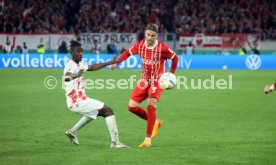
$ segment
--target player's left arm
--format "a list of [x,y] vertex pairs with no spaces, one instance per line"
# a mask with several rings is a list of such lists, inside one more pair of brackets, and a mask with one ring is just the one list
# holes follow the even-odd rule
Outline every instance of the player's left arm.
[[162,58],[168,59],[172,60],[172,65],[170,71],[170,72],[174,74],[177,67],[178,61],[178,57],[174,51],[166,45],[165,45],[162,51]]
[[87,71],[96,71],[103,68],[103,67],[117,63],[116,62],[116,60],[118,55],[115,55],[110,61],[102,63],[90,65],[88,65],[88,67]]

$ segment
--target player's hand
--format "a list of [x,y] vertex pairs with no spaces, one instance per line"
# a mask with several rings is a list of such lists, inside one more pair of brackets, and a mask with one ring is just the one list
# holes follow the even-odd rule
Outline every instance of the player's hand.
[[118,56],[118,54],[116,55],[111,59],[110,64],[115,64],[116,62],[116,60]]
[[264,86],[264,93],[267,94],[271,92],[272,92],[272,89],[271,91],[270,86]]
[[111,65],[110,68],[112,70],[114,70],[117,66],[116,62],[115,64]]

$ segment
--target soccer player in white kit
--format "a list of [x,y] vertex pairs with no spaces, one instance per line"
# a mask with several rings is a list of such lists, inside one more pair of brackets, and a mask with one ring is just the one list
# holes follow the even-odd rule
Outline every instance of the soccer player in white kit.
[[102,102],[95,99],[90,98],[86,96],[85,91],[85,87],[83,73],[86,71],[95,71],[100,69],[108,65],[116,63],[116,56],[114,56],[112,60],[108,62],[91,65],[85,65],[81,63],[82,58],[83,54],[83,49],[81,44],[77,41],[71,40],[70,43],[70,51],[72,58],[67,64],[64,69],[64,74],[65,88],[67,101],[67,105],[70,111],[80,114],[82,117],[72,128],[65,132],[66,136],[70,139],[73,144],[80,145],[76,135],[79,130],[91,121],[96,119],[99,115],[100,116],[104,117],[111,137],[111,143],[110,148],[125,148],[129,147],[122,143],[120,143],[119,138],[118,131],[114,114],[111,108],[110,108]]

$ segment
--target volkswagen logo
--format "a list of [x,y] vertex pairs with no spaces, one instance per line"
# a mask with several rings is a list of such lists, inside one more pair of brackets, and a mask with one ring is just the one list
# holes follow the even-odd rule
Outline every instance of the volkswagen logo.
[[257,55],[249,55],[246,59],[245,63],[246,63],[247,68],[251,70],[255,70],[259,69],[262,63],[261,58]]

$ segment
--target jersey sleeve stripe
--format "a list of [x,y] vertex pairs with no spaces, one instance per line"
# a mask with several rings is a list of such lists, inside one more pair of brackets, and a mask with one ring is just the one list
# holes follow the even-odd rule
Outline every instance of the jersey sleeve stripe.
[[175,56],[177,54],[174,53],[172,57],[170,59],[172,60]]
[[132,56],[133,54],[131,51],[132,47],[130,50],[129,48],[129,52]]

